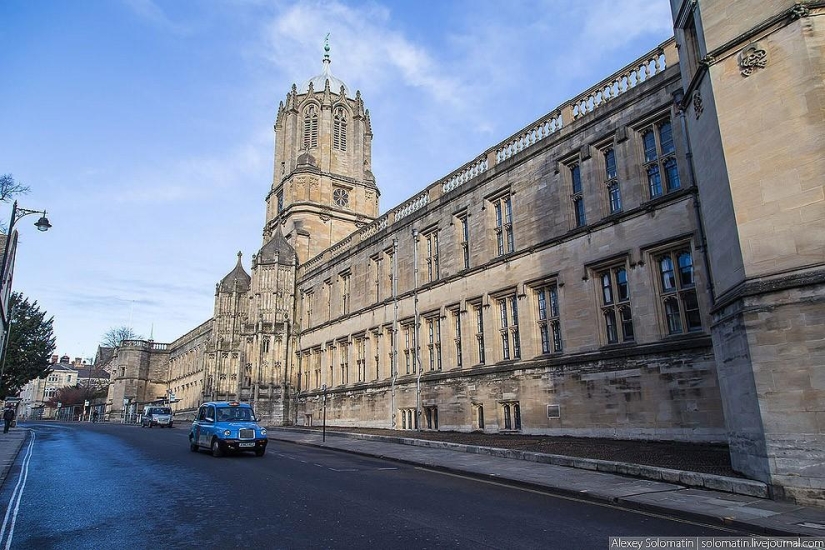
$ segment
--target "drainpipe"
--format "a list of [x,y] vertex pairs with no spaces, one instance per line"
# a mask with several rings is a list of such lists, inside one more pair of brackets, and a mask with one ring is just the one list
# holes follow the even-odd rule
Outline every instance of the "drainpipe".
[[415,356],[416,374],[416,416],[415,421],[417,430],[421,432],[421,385],[420,381],[422,372],[420,359],[419,338],[419,325],[418,294],[418,272],[419,268],[418,263],[418,230],[413,228],[414,252],[414,322],[413,341]]
[[396,429],[395,389],[397,373],[397,368],[398,348],[397,344],[398,324],[398,304],[397,285],[398,241],[395,237],[393,240],[393,250],[392,289],[394,308],[392,335],[392,351],[391,374],[391,407],[390,411],[391,417],[391,428]]

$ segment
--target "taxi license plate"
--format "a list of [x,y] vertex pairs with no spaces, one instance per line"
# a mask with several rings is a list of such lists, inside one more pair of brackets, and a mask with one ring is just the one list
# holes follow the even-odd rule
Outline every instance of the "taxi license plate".
[[253,442],[240,442],[239,445],[239,447],[246,448],[255,446],[255,443]]

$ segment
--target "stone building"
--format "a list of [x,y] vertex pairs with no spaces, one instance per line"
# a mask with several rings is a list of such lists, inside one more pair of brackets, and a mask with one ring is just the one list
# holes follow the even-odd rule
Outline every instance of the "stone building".
[[172,343],[127,342],[115,352],[110,400],[113,415],[124,414],[123,403],[173,397],[177,415],[191,414],[204,399],[250,400],[267,423],[309,425],[319,421],[324,401],[329,425],[522,433],[730,443],[735,468],[771,485],[776,496],[822,504],[825,485],[825,410],[823,282],[825,254],[822,141],[823,129],[822,2],[731,3],[672,0],[676,36],[380,216],[379,190],[371,170],[371,125],[364,99],[331,74],[328,51],[322,73],[289,92],[277,111],[273,181],[267,195],[262,245],[245,271],[240,253],[235,268],[216,285],[214,317]]

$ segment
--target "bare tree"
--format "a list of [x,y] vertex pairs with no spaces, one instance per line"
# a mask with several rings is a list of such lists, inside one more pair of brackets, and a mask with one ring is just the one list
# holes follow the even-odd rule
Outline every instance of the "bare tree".
[[103,335],[101,342],[101,346],[113,348],[119,347],[124,340],[139,340],[144,338],[140,335],[136,334],[132,328],[124,325],[119,327],[113,327]]
[[15,196],[29,193],[30,189],[29,187],[20,183],[13,178],[12,174],[4,174],[0,176],[0,201],[4,202],[8,202]]

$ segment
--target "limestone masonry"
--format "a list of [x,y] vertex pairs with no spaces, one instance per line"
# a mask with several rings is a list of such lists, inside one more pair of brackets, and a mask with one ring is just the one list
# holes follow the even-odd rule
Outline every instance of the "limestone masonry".
[[825,2],[671,0],[675,37],[379,216],[379,188],[371,166],[372,131],[365,98],[331,74],[328,46],[321,73],[289,91],[277,111],[272,185],[267,195],[262,245],[247,270],[239,252],[236,266],[216,285],[214,317],[169,344],[127,340],[112,356],[108,415],[116,420],[144,403],[168,399],[181,421],[207,399],[250,401],[268,425],[319,424],[325,402],[327,424],[417,430],[457,430],[729,443],[734,469],[770,485],[774,497],[825,506],[825,78]]

